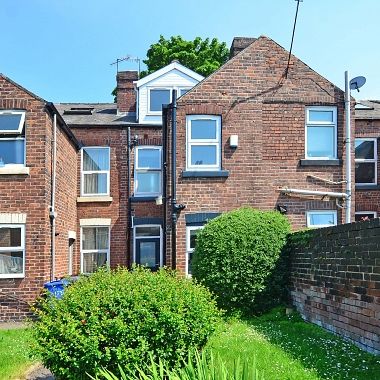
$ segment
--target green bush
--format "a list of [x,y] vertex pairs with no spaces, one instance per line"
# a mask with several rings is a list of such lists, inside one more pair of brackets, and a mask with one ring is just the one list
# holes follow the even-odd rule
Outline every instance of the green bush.
[[[249,208],[242,208],[224,214],[210,221],[198,234],[192,264],[193,276],[215,293],[219,306],[229,311],[239,310],[245,314],[261,312],[279,302],[284,292],[284,264],[280,257],[281,252],[286,242],[286,238],[290,230],[290,224],[286,218],[278,212],[272,211],[263,212]],[[281,271],[276,269],[281,267]]]
[[111,271],[102,270],[88,277],[83,277],[77,282],[66,289],[62,300],[57,300],[51,297],[40,299],[36,308],[39,319],[32,328],[35,342],[33,350],[42,360],[44,364],[60,379],[88,379],[86,373],[94,376],[103,367],[118,374],[118,364],[125,368],[144,367],[144,363],[149,363],[149,355],[163,360],[173,367],[186,358],[190,350],[203,348],[218,321],[219,315],[215,302],[207,289],[171,272],[163,270],[153,273],[144,269],[138,268],[133,271],[122,269]]
[[264,377],[259,375],[255,361],[250,365],[246,359],[243,363],[238,360],[234,363],[234,367],[232,371],[228,370],[225,364],[219,357],[215,358],[212,354],[208,355],[204,353],[200,356],[197,352],[194,357],[189,356],[188,361],[183,363],[182,368],[177,369],[173,369],[161,360],[157,363],[152,359],[149,368],[143,369],[138,369],[138,374],[131,375],[124,371],[120,368],[121,378],[106,370],[102,370],[96,380],[103,380],[264,380]]

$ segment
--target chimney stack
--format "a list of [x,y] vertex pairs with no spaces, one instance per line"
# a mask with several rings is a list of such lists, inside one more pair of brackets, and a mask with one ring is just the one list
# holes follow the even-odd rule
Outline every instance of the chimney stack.
[[125,114],[131,116],[136,116],[136,94],[133,82],[138,80],[138,71],[121,71],[117,73],[117,110],[118,114]]
[[231,45],[230,52],[230,59],[237,55],[239,53],[247,47],[256,40],[256,38],[244,37],[234,37],[233,41]]

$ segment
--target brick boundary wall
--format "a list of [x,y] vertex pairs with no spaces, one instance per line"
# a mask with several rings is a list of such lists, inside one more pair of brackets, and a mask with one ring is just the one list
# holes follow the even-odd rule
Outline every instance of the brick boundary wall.
[[294,233],[290,241],[290,294],[292,302],[305,320],[316,324],[351,341],[361,348],[369,352],[380,354],[380,218],[368,221],[314,230],[308,230]]

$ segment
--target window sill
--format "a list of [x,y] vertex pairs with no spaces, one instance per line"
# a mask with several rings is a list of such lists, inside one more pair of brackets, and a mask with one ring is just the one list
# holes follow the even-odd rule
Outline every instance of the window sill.
[[0,275],[0,280],[5,279],[20,279],[25,278],[25,274],[6,274],[8,275],[2,274],[4,275]]
[[90,196],[92,197],[86,196],[80,196],[82,197],[77,197],[77,203],[96,202],[111,202],[113,201],[113,197],[107,196]]
[[183,171],[182,173],[182,177],[185,178],[195,178],[199,177],[208,178],[226,178],[230,175],[228,170],[222,170],[210,171],[204,170],[206,171]]
[[29,171],[30,169],[29,167],[11,166],[6,166],[4,167],[0,167],[0,175],[29,175]]
[[355,187],[355,189],[359,191],[364,190],[380,190],[380,185],[375,184],[371,185],[364,185],[356,184]]
[[340,166],[341,164],[341,160],[337,159],[301,159],[300,162],[300,166]]
[[157,198],[161,196],[162,195],[159,195],[155,196],[131,196],[130,199],[131,202],[154,202]]

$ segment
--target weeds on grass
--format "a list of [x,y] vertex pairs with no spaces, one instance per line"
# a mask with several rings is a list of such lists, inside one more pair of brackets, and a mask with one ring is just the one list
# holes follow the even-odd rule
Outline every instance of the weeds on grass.
[[160,360],[157,364],[151,355],[151,363],[146,370],[137,367],[134,374],[126,373],[120,366],[121,379],[107,370],[102,370],[96,379],[109,380],[264,380],[264,376],[259,374],[255,362],[251,365],[246,361],[242,362],[238,358],[234,363],[233,370],[228,370],[224,362],[218,357],[215,358],[213,354],[207,355],[205,353],[201,354],[196,353],[195,355],[189,355],[188,361],[182,368],[171,370],[166,363]]
[[250,320],[250,324],[257,331],[264,335],[269,342],[279,347],[283,350],[302,363],[304,367],[317,373],[319,377],[326,380],[330,379],[365,380],[375,380],[380,379],[380,358],[370,354],[360,349],[350,342],[344,340],[311,323],[306,323],[296,311],[288,316],[284,313],[284,308],[276,308],[271,312],[259,317]]

